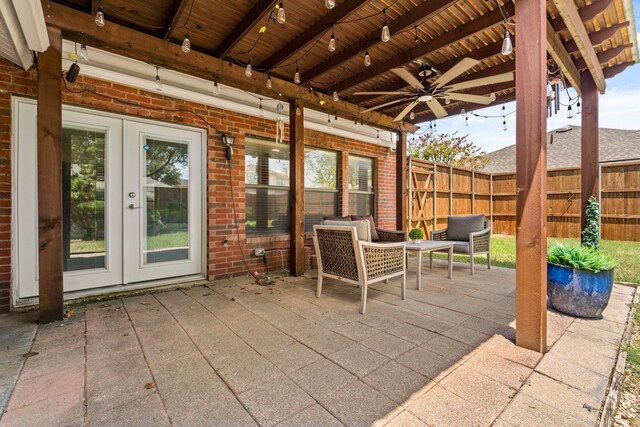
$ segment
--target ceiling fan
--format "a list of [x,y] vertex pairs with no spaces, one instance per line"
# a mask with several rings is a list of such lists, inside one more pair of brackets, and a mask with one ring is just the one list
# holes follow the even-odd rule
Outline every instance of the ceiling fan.
[[[495,101],[495,96],[484,96],[455,92],[461,90],[495,84],[514,80],[513,72],[509,72],[492,76],[452,84],[448,83],[481,62],[470,58],[464,58],[447,71],[441,74],[437,69],[425,63],[421,65],[418,74],[423,80],[422,82],[405,68],[392,68],[391,71],[401,78],[415,90],[413,91],[398,91],[386,92],[382,91],[354,92],[353,95],[387,95],[402,96],[403,98],[378,105],[362,111],[363,113],[400,103],[410,102],[393,120],[400,121],[420,102],[425,102],[437,118],[445,117],[448,113],[441,104],[439,100],[443,100],[448,104],[451,100],[487,105]],[[429,83],[427,79],[432,74],[439,75],[433,83]]]

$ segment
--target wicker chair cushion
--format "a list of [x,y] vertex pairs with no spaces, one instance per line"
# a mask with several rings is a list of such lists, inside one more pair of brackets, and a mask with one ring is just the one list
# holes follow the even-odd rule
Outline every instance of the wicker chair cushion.
[[323,225],[334,226],[354,226],[356,229],[356,233],[358,240],[367,241],[371,241],[371,237],[370,226],[369,222],[365,220],[359,221],[350,221],[348,222],[340,220],[325,220]]
[[358,220],[365,220],[369,221],[370,225],[371,235],[371,241],[375,242],[380,240],[380,239],[376,230],[376,227],[375,222],[372,215],[361,216],[355,215],[351,215],[351,219],[355,221]]
[[451,241],[462,241],[466,242],[469,241],[469,234],[473,232],[483,231],[485,224],[485,215],[473,215],[471,216],[449,216],[448,218],[447,233],[446,240]]

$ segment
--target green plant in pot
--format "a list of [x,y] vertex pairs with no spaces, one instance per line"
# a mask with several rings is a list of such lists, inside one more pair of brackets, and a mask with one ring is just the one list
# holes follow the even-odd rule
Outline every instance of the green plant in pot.
[[416,228],[409,230],[409,237],[415,244],[418,240],[422,240],[424,238],[424,234],[422,230],[417,228]]
[[566,246],[556,242],[548,250],[547,281],[547,294],[550,304],[558,311],[575,316],[589,318],[600,317],[603,311],[607,306],[613,285],[615,262],[607,255],[601,252],[598,248],[599,233],[597,217],[599,213],[598,202],[593,196],[589,201],[589,207],[587,211],[587,224],[583,233],[585,245],[572,245]]

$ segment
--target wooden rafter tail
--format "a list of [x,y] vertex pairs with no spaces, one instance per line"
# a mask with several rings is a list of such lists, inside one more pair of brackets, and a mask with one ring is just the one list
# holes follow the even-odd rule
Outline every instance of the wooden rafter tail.
[[606,84],[602,68],[599,62],[592,44],[590,40],[582,18],[579,13],[573,0],[553,0],[572,37],[576,44],[581,55],[584,59],[589,70],[592,75],[597,88],[600,93],[604,93],[606,89]]

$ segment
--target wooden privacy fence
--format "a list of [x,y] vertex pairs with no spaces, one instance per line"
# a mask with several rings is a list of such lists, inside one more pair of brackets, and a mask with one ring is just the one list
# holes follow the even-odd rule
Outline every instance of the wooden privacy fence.
[[[410,228],[421,228],[427,239],[430,231],[446,227],[448,215],[460,215],[483,214],[490,218],[494,233],[516,235],[516,197],[515,172],[499,173],[489,173],[411,158],[408,162],[408,207]],[[640,161],[600,164],[601,235],[604,240],[640,241]],[[548,237],[580,237],[580,168],[548,169],[547,189],[548,209]]]

